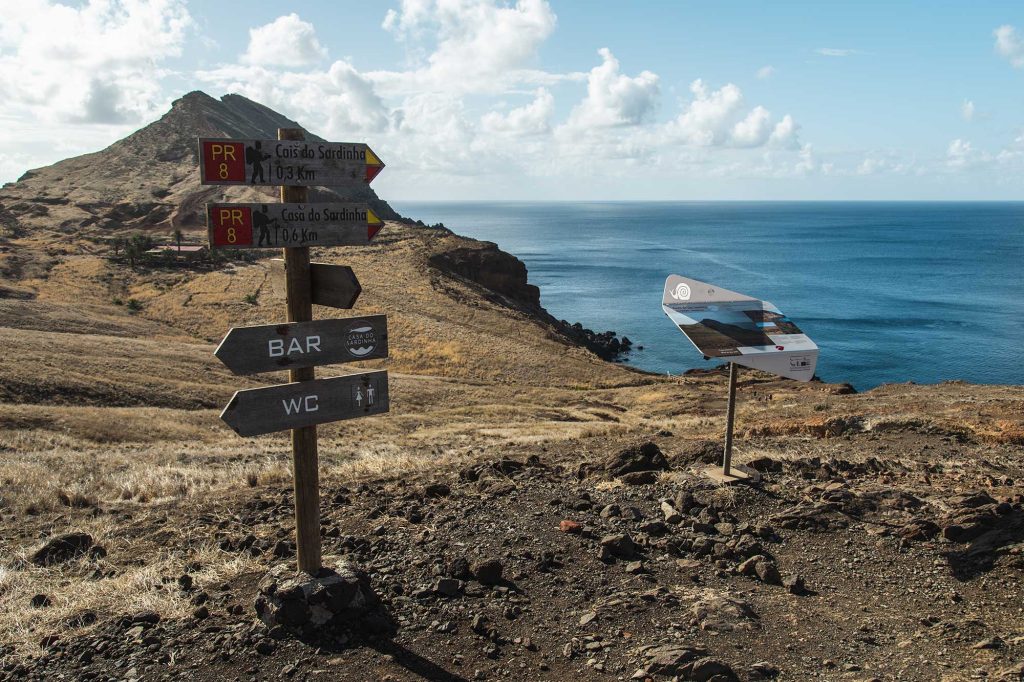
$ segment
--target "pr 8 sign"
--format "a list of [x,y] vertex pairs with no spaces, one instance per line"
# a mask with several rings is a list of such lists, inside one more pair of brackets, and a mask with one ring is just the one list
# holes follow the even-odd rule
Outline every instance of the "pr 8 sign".
[[244,144],[239,142],[203,141],[203,181],[213,183],[245,182],[246,176],[244,149]]
[[215,205],[210,205],[209,210],[210,240],[214,247],[250,246],[253,241],[253,234],[252,211],[247,207],[222,207]]

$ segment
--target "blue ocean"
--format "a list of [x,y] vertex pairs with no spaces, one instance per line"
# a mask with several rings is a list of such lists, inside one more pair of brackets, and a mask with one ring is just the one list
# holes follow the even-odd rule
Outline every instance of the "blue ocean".
[[553,315],[599,331],[612,330],[644,348],[630,354],[628,363],[653,372],[677,374],[690,368],[710,366],[660,310],[664,278],[673,272],[773,302],[821,347],[817,375],[829,382],[849,382],[862,391],[890,381],[928,383],[957,379],[978,383],[1023,384],[1024,376],[1021,347],[1024,336],[1024,203],[810,202],[590,202],[573,203],[479,202],[397,202],[391,204],[402,214],[429,224],[441,222],[459,234],[493,242],[527,263],[530,281],[541,288],[542,303]]

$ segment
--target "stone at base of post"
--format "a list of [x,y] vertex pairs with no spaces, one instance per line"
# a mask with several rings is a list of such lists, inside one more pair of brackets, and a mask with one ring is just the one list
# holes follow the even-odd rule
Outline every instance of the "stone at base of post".
[[761,473],[749,467],[742,465],[731,465],[728,476],[724,473],[723,468],[719,465],[714,466],[703,469],[701,473],[716,483],[726,485],[738,483],[748,483],[755,484],[761,482]]
[[393,634],[393,625],[380,600],[371,587],[369,576],[353,564],[332,557],[324,561],[336,565],[335,569],[324,567],[314,576],[304,572],[296,572],[293,565],[282,564],[273,568],[260,582],[255,607],[257,614],[269,630],[283,631],[303,639],[317,638],[323,635],[335,635],[347,630],[372,632],[376,634]]

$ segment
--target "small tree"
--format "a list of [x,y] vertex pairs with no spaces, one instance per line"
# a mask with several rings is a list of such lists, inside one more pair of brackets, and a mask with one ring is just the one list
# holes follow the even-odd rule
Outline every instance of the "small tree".
[[183,238],[183,232],[179,229],[175,229],[173,236],[177,245],[177,248],[180,254],[181,247],[181,243]]
[[153,244],[151,237],[137,233],[130,238],[125,246],[125,253],[129,260],[130,267],[134,268],[137,260],[141,258],[144,253],[152,248]]
[[118,256],[120,251],[125,247],[126,241],[123,237],[115,237],[112,241],[112,245],[114,253],[115,258]]

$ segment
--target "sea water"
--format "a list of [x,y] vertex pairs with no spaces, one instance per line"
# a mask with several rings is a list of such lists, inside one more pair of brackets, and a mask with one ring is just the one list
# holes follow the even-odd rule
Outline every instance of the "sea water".
[[540,287],[542,304],[555,316],[599,331],[612,330],[644,348],[630,353],[627,362],[653,372],[677,374],[693,367],[711,367],[661,311],[662,287],[667,274],[679,274],[773,302],[821,347],[817,375],[829,382],[850,382],[861,391],[890,381],[929,383],[956,379],[980,383],[1024,384],[1024,203],[812,202],[396,202],[391,203],[401,214],[431,224],[440,222],[461,235],[494,242],[527,263],[530,282]]

